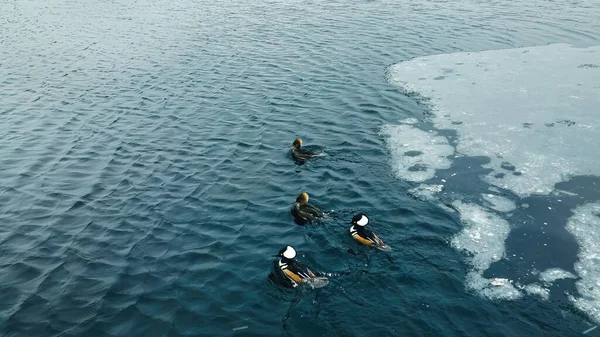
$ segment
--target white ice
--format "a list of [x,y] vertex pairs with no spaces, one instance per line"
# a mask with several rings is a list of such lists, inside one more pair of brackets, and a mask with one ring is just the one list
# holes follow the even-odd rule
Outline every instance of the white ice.
[[[434,114],[432,121],[437,129],[455,129],[458,134],[457,150],[460,154],[491,157],[490,166],[494,171],[486,178],[490,183],[512,191],[521,196],[533,194],[546,194],[552,191],[555,184],[575,175],[600,175],[600,138],[596,135],[600,124],[598,116],[600,103],[600,47],[575,48],[565,44],[554,44],[546,46],[476,52],[466,52],[420,57],[393,65],[390,70],[389,81],[408,92],[415,92],[427,99]],[[501,167],[504,161],[516,167],[517,175]],[[423,178],[432,176],[436,161],[428,161],[431,170]],[[498,173],[506,173],[501,179],[494,176]],[[436,143],[443,143],[442,139],[436,139]]]
[[416,182],[421,182],[433,178],[437,169],[449,168],[451,164],[451,160],[446,158],[454,153],[453,147],[449,145],[446,138],[438,135],[434,132],[427,132],[412,126],[413,120],[406,120],[398,125],[387,125],[382,128],[382,132],[386,138],[388,147],[393,162],[392,165],[394,172],[400,179],[404,179]]
[[580,297],[571,297],[571,300],[577,308],[588,314],[591,318],[600,324],[600,203],[586,204],[575,209],[574,214],[569,220],[566,228],[576,239],[580,245],[579,260],[575,265],[575,270],[581,279],[576,282],[576,287]]
[[576,276],[569,272],[559,268],[550,268],[540,273],[539,277],[541,281],[547,283],[551,283],[550,284],[557,280],[561,279],[570,278],[576,278]]
[[486,297],[493,299],[514,299],[520,297],[521,293],[514,286],[510,280],[496,278],[491,280],[483,277],[484,271],[488,269],[492,263],[497,261],[504,257],[505,251],[505,241],[511,228],[507,221],[478,205],[454,201],[453,206],[459,211],[463,229],[452,240],[452,244],[456,249],[466,251],[470,256],[470,263],[473,269],[467,278],[467,287],[476,291]]
[[483,198],[490,208],[500,212],[510,212],[516,209],[515,203],[509,199],[505,197],[493,194],[482,194],[482,198]]

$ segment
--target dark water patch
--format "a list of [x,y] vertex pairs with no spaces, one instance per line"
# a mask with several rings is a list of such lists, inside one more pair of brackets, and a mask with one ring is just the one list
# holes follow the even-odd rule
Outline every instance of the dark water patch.
[[509,171],[515,171],[516,169],[516,167],[508,162],[504,162],[501,164],[501,168],[502,168]]
[[596,177],[577,176],[556,185],[557,190],[572,191],[580,191],[576,195],[560,194],[548,196],[531,196],[520,201],[528,206],[526,213],[512,216],[519,227],[512,231],[506,242],[508,256],[513,256],[520,271],[519,275],[526,275],[525,269],[542,271],[549,268],[560,268],[574,273],[573,267],[578,258],[579,247],[573,236],[565,228],[569,218],[573,215],[572,210],[585,203],[600,201],[600,178]]
[[456,192],[466,196],[477,198],[480,194],[489,192],[489,185],[481,183],[473,183],[473,181],[482,181],[483,177],[492,171],[491,169],[482,167],[490,162],[490,158],[482,156],[480,157],[471,157],[463,156],[453,158],[452,166],[448,169],[438,170],[436,172],[437,177],[431,180],[432,183],[439,183],[443,180],[444,189],[450,193]]

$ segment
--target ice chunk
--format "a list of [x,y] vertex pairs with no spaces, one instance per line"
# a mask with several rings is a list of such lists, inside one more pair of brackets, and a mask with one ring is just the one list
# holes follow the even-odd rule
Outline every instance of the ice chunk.
[[480,295],[489,299],[502,300],[514,300],[522,297],[522,293],[514,286],[512,280],[498,278],[492,279],[486,279],[479,273],[474,271],[467,274],[467,288],[474,290]]
[[433,185],[421,184],[418,186],[410,189],[408,192],[415,197],[422,200],[426,200],[430,201],[435,199],[435,195],[443,190],[443,185]]
[[510,229],[509,223],[505,220],[497,215],[490,212],[479,205],[464,203],[456,200],[452,205],[458,210],[462,222],[464,226],[463,230],[452,239],[452,244],[456,249],[468,252],[471,256],[471,263],[474,269],[482,272],[489,268],[492,263],[498,261],[504,256],[505,250],[505,241],[509,233]]
[[571,301],[577,308],[586,313],[589,317],[597,322],[600,322],[600,203],[582,205],[574,210],[574,214],[569,220],[566,227],[569,232],[573,234],[580,246],[579,255],[578,253],[579,260],[575,265],[575,270],[581,278],[576,284],[577,291],[581,297],[570,297]]
[[546,300],[550,299],[549,298],[550,293],[549,289],[545,288],[538,284],[534,283],[528,285],[524,287],[524,290],[528,293],[533,295],[537,295]]
[[[389,81],[406,91],[418,93],[430,106],[433,113],[432,121],[437,129],[456,129],[458,137],[457,152],[468,155],[490,157],[491,161],[488,166],[494,170],[486,178],[488,182],[522,196],[533,194],[546,194],[552,191],[555,184],[575,175],[600,175],[600,166],[596,163],[600,155],[600,139],[596,133],[600,125],[600,120],[596,115],[600,100],[600,67],[582,67],[581,64],[599,64],[600,46],[585,48],[575,48],[565,44],[554,44],[545,46],[475,52],[466,52],[428,56],[398,63],[390,67]],[[428,161],[428,174],[440,162]],[[506,163],[511,163],[508,172]]]
[[393,169],[398,178],[415,182],[421,182],[433,178],[437,169],[450,168],[451,162],[447,157],[454,153],[454,148],[449,145],[446,137],[438,135],[434,132],[426,132],[411,125],[412,123],[403,123],[399,125],[387,125],[382,128],[382,132],[386,137],[388,147],[391,154],[392,164]]
[[569,272],[559,268],[552,268],[544,271],[540,273],[539,277],[542,282],[551,283],[559,279],[572,278],[576,278],[578,277]]
[[521,292],[514,286],[510,280],[502,278],[487,279],[483,277],[484,271],[488,269],[492,263],[501,259],[505,253],[505,241],[510,230],[509,223],[497,215],[476,204],[471,204],[455,201],[452,205],[458,210],[462,222],[464,226],[463,230],[452,239],[452,244],[456,249],[467,251],[471,256],[469,260],[474,270],[468,274],[466,281],[467,287],[490,299],[516,299],[522,296]]
[[504,197],[498,195],[490,194],[482,194],[482,198],[486,201],[490,208],[494,209],[500,212],[510,212],[516,209],[516,206],[514,202]]

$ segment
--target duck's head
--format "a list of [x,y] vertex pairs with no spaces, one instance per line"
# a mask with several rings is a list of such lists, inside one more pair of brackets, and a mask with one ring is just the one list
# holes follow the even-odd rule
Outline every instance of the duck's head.
[[293,148],[300,149],[302,146],[302,139],[298,138],[293,142],[293,143],[291,147]]
[[281,249],[279,253],[276,256],[291,260],[295,258],[296,256],[296,252],[294,248],[290,246],[286,246],[285,248]]
[[358,226],[362,227],[366,226],[369,222],[369,220],[367,216],[365,214],[359,213],[360,214],[356,214],[352,219],[352,224]]
[[307,193],[303,192],[297,198],[295,203],[299,204],[300,205],[304,205],[304,204],[308,203],[309,197]]

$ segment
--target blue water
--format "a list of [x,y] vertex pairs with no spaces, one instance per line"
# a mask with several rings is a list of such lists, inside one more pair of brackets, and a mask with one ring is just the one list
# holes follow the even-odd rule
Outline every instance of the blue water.
[[[393,176],[381,126],[399,119],[427,115],[426,106],[386,82],[387,65],[422,55],[568,42],[578,47],[600,44],[599,3],[595,1],[476,2],[318,1],[126,1],[0,1],[0,335],[5,336],[471,336],[574,336],[591,327],[587,317],[567,304],[565,297],[543,302],[530,296],[516,301],[491,301],[465,290],[464,280],[469,268],[462,254],[447,243],[462,228],[457,215],[406,194],[411,184]],[[286,244],[294,245],[305,263],[320,271],[333,274],[330,285],[316,291],[284,291],[269,281],[273,256]],[[359,248],[347,234],[350,217],[359,210],[370,215],[372,229],[395,249],[388,253]],[[295,225],[288,208],[302,190],[310,193],[311,201],[330,213],[321,223],[303,227]],[[324,148],[327,155],[297,167],[286,151],[295,137]],[[508,240],[509,249],[527,246],[527,242]],[[484,188],[474,184],[474,194]]]

